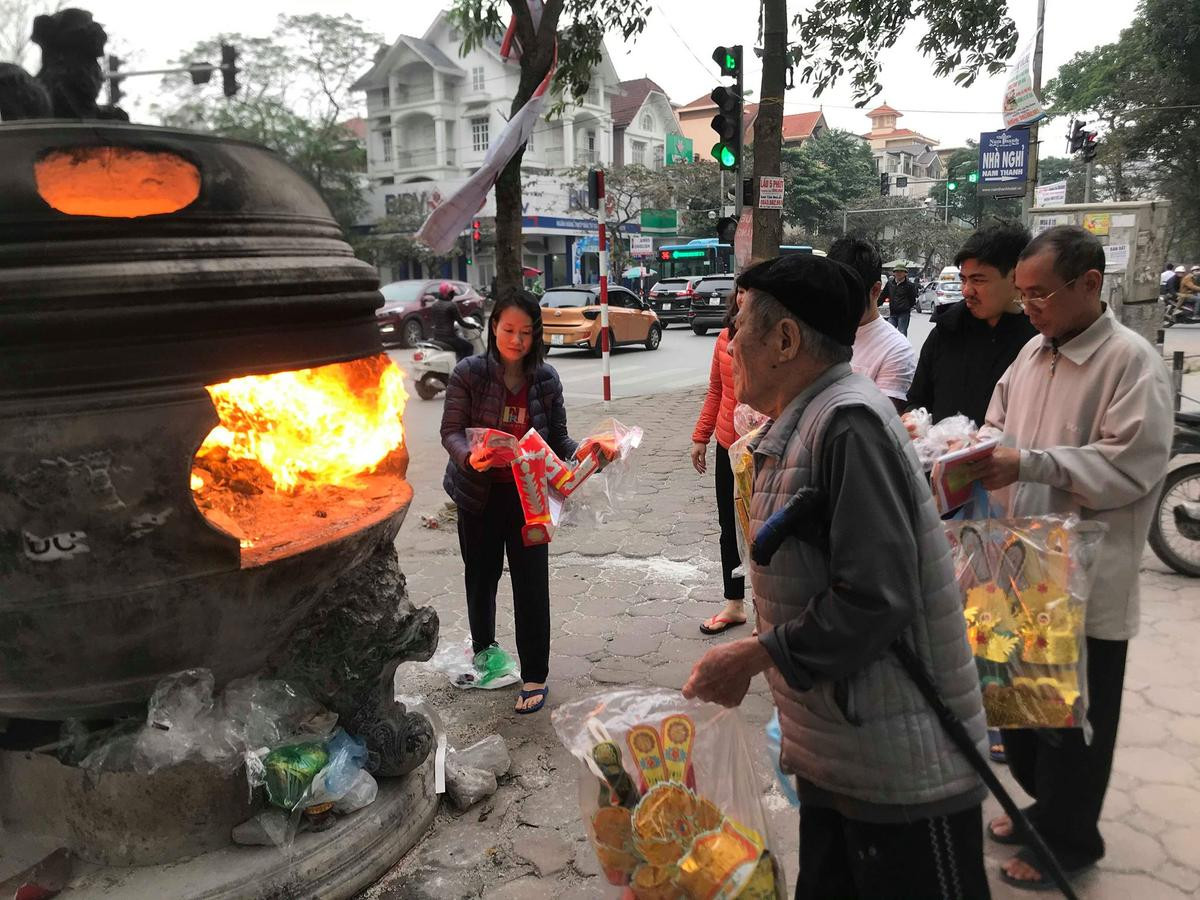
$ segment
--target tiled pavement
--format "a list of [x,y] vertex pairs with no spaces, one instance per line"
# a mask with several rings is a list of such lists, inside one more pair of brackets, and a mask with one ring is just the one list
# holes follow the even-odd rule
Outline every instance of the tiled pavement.
[[[618,685],[649,684],[678,689],[711,639],[698,634],[697,622],[719,609],[721,593],[712,474],[697,476],[687,459],[691,429],[703,394],[695,390],[615,402],[611,412],[624,422],[640,424],[647,432],[640,454],[640,497],[620,518],[599,529],[563,529],[555,538],[551,550],[552,644],[550,707]],[[518,717],[512,713],[513,691],[457,691],[436,673],[408,665],[398,676],[403,692],[424,694],[444,716],[452,745],[463,746],[490,733],[504,734],[512,752],[514,768],[495,796],[460,816],[445,804],[430,835],[365,897],[390,899],[475,897],[521,900],[607,896],[578,817],[575,762],[556,740],[547,714]],[[1165,900],[1200,895],[1200,692],[1193,683],[1200,668],[1200,584],[1173,574],[1149,556],[1143,561],[1143,630],[1131,647],[1116,769],[1104,812],[1108,854],[1098,869],[1079,881],[1080,896],[1090,899]],[[420,514],[435,513],[445,500],[440,485],[444,457],[438,448],[414,450],[410,478],[417,490],[416,502],[397,542],[413,602],[434,605],[442,620],[442,641],[460,643],[467,635],[456,534],[420,528]],[[764,749],[755,761],[778,852],[794,882],[797,842],[796,815],[776,790]],[[772,709],[764,682],[758,678],[742,707],[756,745]],[[511,594],[506,578],[501,584],[500,641],[512,649]],[[1006,848],[988,846],[994,898],[1020,896],[993,875]],[[578,435],[602,412],[596,407],[571,411],[572,429]]]

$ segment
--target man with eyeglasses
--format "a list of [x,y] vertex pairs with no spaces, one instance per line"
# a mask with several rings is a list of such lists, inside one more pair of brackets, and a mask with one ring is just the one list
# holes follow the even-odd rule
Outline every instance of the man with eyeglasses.
[[[1020,253],[1015,280],[1027,316],[1040,333],[1025,346],[995,388],[986,422],[1003,432],[1002,447],[977,469],[983,483],[1014,517],[1072,513],[1109,526],[1096,556],[1095,583],[1087,602],[1086,641],[1088,698],[1092,740],[1085,744],[1082,728],[1002,731],[1010,770],[1034,802],[1027,815],[1070,873],[1093,865],[1106,851],[1097,825],[1110,775],[1119,718],[1128,641],[1137,633],[1139,620],[1138,573],[1153,511],[1166,473],[1173,428],[1172,393],[1161,358],[1147,341],[1117,321],[1100,298],[1105,266],[1103,247],[1093,235],[1078,226],[1058,226],[1041,233]],[[1001,879],[1017,888],[1044,889],[1052,884],[1006,815],[988,824],[991,839],[1023,848],[1000,868]]]

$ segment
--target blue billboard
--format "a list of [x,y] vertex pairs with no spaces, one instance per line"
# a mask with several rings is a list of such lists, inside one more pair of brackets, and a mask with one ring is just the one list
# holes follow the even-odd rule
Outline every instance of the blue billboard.
[[979,147],[979,172],[978,193],[983,196],[1002,197],[1019,197],[1025,194],[1029,167],[1029,132],[1025,129],[1016,129],[1011,131],[999,131],[980,134]]

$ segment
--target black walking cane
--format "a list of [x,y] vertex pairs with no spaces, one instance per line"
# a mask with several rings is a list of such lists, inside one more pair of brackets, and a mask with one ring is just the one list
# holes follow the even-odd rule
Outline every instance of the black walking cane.
[[[944,731],[977,773],[1011,819],[1015,833],[1022,833],[1028,837],[1031,848],[1067,900],[1079,900],[1054,854],[1001,783],[972,741],[963,724],[942,699],[933,680],[918,657],[902,638],[897,638],[891,647],[900,663],[936,715]],[[825,496],[817,488],[807,487],[802,489],[764,523],[753,540],[750,552],[752,560],[758,565],[767,566],[784,539],[793,536],[817,546],[823,543],[823,523],[827,521]]]

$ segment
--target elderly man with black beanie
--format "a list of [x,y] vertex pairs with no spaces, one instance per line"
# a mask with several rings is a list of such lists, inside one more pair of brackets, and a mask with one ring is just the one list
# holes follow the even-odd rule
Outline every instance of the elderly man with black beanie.
[[892,405],[869,379],[850,370],[851,347],[864,309],[865,291],[858,273],[844,264],[816,256],[792,255],[760,263],[740,275],[746,290],[731,348],[736,396],[773,419],[753,444],[754,476],[751,517],[754,534],[798,493],[808,488],[809,514],[797,532],[784,539],[769,564],[750,563],[759,634],[713,648],[697,663],[683,691],[687,695],[732,706],[740,704],[754,675],[765,673],[780,714],[783,768],[796,776],[801,802],[798,898],[987,898],[989,893],[983,865],[981,804],[986,791],[966,758],[950,743],[933,712],[890,649],[898,639],[912,649],[981,750],[986,747],[981,697],[948,544],[911,442]]

